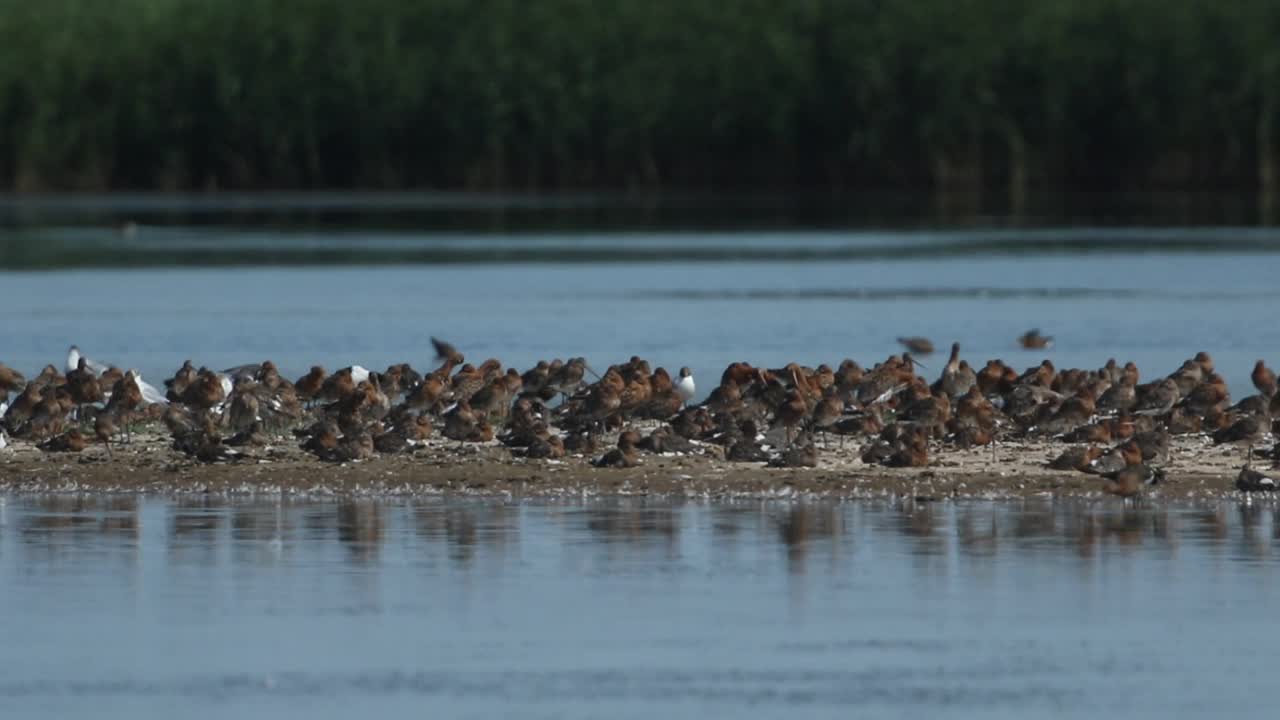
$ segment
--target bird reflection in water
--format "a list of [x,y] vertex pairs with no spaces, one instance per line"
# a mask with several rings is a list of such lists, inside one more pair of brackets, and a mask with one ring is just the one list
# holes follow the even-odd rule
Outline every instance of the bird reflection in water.
[[140,523],[138,518],[139,500],[135,496],[77,495],[42,495],[31,499],[35,511],[21,514],[17,527],[26,550],[50,562],[81,552],[92,553],[105,549],[118,551],[114,555],[129,564],[136,564]]
[[[417,558],[445,557],[461,570],[470,571],[480,559],[503,562],[526,534],[549,539],[567,550],[571,567],[587,572],[687,560],[701,554],[685,552],[704,542],[716,564],[731,566],[752,562],[756,546],[775,551],[791,575],[839,575],[854,563],[852,527],[863,525],[862,545],[907,553],[918,572],[935,574],[948,569],[954,558],[1008,557],[1070,552],[1091,565],[1123,552],[1172,553],[1181,545],[1227,549],[1227,559],[1261,559],[1277,555],[1269,549],[1280,540],[1280,508],[1269,501],[1194,507],[1146,503],[1122,505],[1089,500],[1010,503],[909,501],[893,503],[761,502],[713,504],[646,499],[530,504],[472,499],[404,503],[370,499],[347,499],[334,503],[226,498],[194,494],[170,499],[82,495],[17,496],[6,501],[0,544],[16,541],[29,560],[43,563],[104,552],[135,563],[143,545],[160,539],[158,551],[170,564],[277,563],[338,544],[345,548],[344,561],[353,566],[379,566],[383,545],[405,532]],[[142,514],[147,507],[161,519],[162,537],[143,538]]]
[[508,547],[515,545],[520,531],[518,506],[501,502],[437,503],[416,505],[411,509],[414,532],[424,540],[433,543],[444,541],[450,561],[461,569],[469,569],[476,560],[479,549],[484,549],[499,555],[504,554]]
[[592,539],[597,540],[616,550],[648,552],[658,548],[664,557],[677,558],[680,532],[680,508],[669,506],[638,506],[611,505],[592,509],[585,513],[585,528]]
[[337,514],[338,539],[348,551],[350,559],[357,564],[376,564],[379,559],[385,524],[384,517],[385,508],[382,502],[371,500],[348,500],[339,503]]
[[791,575],[804,575],[808,569],[807,563],[810,553],[820,544],[829,549],[829,555],[833,565],[839,557],[840,541],[845,535],[844,510],[838,506],[798,503],[772,514],[778,538],[785,550],[788,570]]

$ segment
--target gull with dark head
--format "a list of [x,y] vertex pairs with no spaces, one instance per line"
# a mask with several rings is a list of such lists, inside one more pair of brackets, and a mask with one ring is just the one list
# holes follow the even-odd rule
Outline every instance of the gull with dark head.
[[679,374],[679,378],[675,384],[675,389],[685,404],[688,404],[692,400],[696,393],[696,387],[691,369],[687,366],[681,368]]

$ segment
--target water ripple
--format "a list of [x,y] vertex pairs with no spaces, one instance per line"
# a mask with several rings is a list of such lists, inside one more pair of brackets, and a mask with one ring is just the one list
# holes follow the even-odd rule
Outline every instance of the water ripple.
[[1002,681],[1017,677],[1049,675],[1053,667],[1027,659],[994,667],[957,669],[931,668],[880,668],[862,671],[770,670],[689,671],[612,669],[533,672],[390,671],[371,673],[321,673],[287,672],[259,675],[241,673],[165,681],[126,679],[97,681],[51,680],[0,683],[0,699],[166,697],[225,702],[260,697],[334,698],[403,696],[497,699],[526,702],[604,701],[653,702],[689,701],[742,705],[764,704],[854,706],[885,703],[900,706],[970,707],[1057,704],[1081,699],[1083,692],[1061,688],[1052,682],[1018,680],[1017,687],[1000,687]]

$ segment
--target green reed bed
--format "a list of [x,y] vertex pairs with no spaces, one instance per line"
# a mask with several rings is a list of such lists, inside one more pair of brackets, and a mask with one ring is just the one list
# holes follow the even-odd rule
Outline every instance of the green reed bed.
[[412,0],[112,0],[0,0],[0,189],[408,188],[744,187],[882,187],[997,188],[1016,203],[1027,188],[1277,187],[1280,123],[1280,3],[1266,0],[1087,0],[1028,2],[1017,0]]

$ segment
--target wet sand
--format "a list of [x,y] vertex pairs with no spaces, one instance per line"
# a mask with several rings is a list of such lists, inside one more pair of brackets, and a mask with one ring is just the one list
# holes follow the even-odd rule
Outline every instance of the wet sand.
[[[857,443],[834,438],[820,452],[819,468],[786,469],[720,460],[718,446],[700,444],[698,454],[641,455],[640,467],[621,469],[591,467],[590,457],[572,456],[560,461],[529,460],[515,456],[499,443],[461,444],[437,438],[404,453],[339,464],[322,462],[298,449],[290,440],[260,448],[244,448],[245,458],[204,465],[170,448],[168,437],[156,431],[138,432],[132,444],[115,447],[111,456],[99,445],[77,454],[42,452],[29,443],[14,441],[0,453],[0,492],[213,493],[282,493],[314,496],[467,494],[501,496],[670,496],[700,498],[771,498],[788,497],[960,499],[1016,499],[1034,497],[1104,497],[1097,476],[1046,469],[1043,465],[1070,446],[1057,442],[1001,442],[994,457],[990,449],[931,448],[931,465],[921,468],[888,468],[861,463]],[[1146,489],[1150,499],[1205,499],[1237,494],[1233,484],[1244,457],[1241,448],[1213,446],[1205,436],[1175,437],[1168,462],[1158,464],[1166,470],[1167,482]]]

